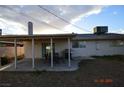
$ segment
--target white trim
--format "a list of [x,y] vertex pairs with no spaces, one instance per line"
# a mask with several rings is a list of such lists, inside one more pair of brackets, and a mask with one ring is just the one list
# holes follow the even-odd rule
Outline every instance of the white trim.
[[71,52],[70,49],[70,38],[68,38],[68,66],[70,67],[71,66],[71,62],[70,57],[71,56],[70,53]]
[[15,50],[14,49],[15,55],[15,70],[17,67],[17,40],[15,38],[14,42],[14,46]]
[[51,37],[50,39],[51,51],[51,68],[53,68],[53,39]]
[[34,50],[34,38],[32,38],[32,68],[35,68],[35,64],[33,63],[35,63]]

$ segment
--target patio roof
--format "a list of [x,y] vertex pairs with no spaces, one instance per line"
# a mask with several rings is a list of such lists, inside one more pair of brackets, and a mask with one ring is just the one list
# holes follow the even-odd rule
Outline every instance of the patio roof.
[[[13,47],[14,46],[14,42],[2,41],[0,41],[0,47]],[[18,42],[17,45],[18,46],[22,47],[23,45],[23,43]]]
[[32,44],[31,52],[32,54],[32,67],[34,70],[35,66],[35,56],[34,52],[35,50],[34,51],[35,44],[35,40],[44,40],[49,39],[50,44],[51,48],[51,68],[53,68],[53,40],[55,39],[59,40],[57,39],[66,39],[68,43],[68,66],[70,67],[71,66],[71,62],[70,57],[71,56],[70,53],[70,38],[71,38],[76,35],[72,33],[73,34],[52,34],[38,35],[4,35],[0,36],[0,40],[3,41],[14,41],[14,47],[15,61],[15,70],[17,67],[17,42],[20,41],[24,41],[31,40]]
[[48,39],[53,38],[54,39],[58,39],[71,38],[75,36],[77,34],[41,34],[43,35],[39,34],[41,35],[36,34],[34,35],[1,35],[0,38],[1,41],[4,40],[10,41],[15,39],[24,40],[31,40],[32,38],[36,39],[40,39],[38,40],[43,39]]

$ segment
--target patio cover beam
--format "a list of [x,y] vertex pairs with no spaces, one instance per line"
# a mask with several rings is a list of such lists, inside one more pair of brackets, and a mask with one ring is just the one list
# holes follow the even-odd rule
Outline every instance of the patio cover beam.
[[68,65],[70,68],[71,64],[71,59],[70,61],[71,54],[70,56],[71,53],[70,48],[71,50],[70,45],[70,38],[68,38]]
[[32,38],[32,68],[35,68],[35,64],[34,61],[35,63],[34,51],[34,38]]

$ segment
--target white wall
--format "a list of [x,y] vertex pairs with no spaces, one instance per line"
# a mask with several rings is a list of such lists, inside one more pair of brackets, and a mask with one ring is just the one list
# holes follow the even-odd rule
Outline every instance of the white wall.
[[[98,50],[96,51],[97,55],[102,55],[100,56],[105,55],[124,55],[124,46],[113,46],[112,43],[114,41],[104,41],[100,42],[100,40],[97,45],[98,46]],[[116,42],[115,40],[114,42]]]
[[96,55],[100,56],[107,55],[124,55],[124,46],[117,47],[113,47],[112,44],[113,41],[86,41],[86,48],[72,48],[73,52],[74,51],[72,55],[75,57],[78,56],[89,56]]
[[[32,58],[32,42],[31,41],[28,41],[24,42],[24,46],[25,56],[24,54],[25,58]],[[42,54],[42,53],[41,50],[42,52],[41,47],[41,43],[37,41],[35,41],[34,52],[35,50],[35,58],[41,58]]]
[[68,49],[68,41],[66,40],[56,40],[54,41],[55,43],[55,52],[59,53],[60,56],[62,56],[62,52],[63,50]]
[[[72,55],[73,57],[82,56],[91,56],[96,55],[100,56],[107,55],[124,55],[124,46],[118,47],[113,47],[112,45],[112,41],[86,41],[86,48],[72,48],[73,52],[72,50]],[[68,44],[67,40],[53,40],[53,43],[55,43],[55,52],[59,53],[61,55],[63,50],[68,48]],[[24,44],[25,58],[32,58],[32,45],[31,41],[26,41]],[[41,50],[42,46],[41,43],[46,41],[35,41],[35,58],[42,58],[42,48]],[[48,40],[47,42],[49,42]],[[72,43],[71,44],[72,46]]]

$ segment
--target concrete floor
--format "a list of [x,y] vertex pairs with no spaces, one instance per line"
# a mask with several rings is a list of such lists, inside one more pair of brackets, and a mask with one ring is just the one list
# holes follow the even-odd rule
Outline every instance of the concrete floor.
[[0,69],[0,71],[74,71],[78,69],[78,64],[80,61],[80,59],[75,60],[71,60],[71,67],[68,66],[68,60],[62,60],[58,62],[54,62],[54,66],[55,67],[51,68],[50,62],[40,59],[35,59],[35,67],[33,70],[32,65],[32,60],[30,59],[24,59],[22,60],[17,62],[17,66],[16,70],[14,67],[14,63],[8,65],[3,68]]

